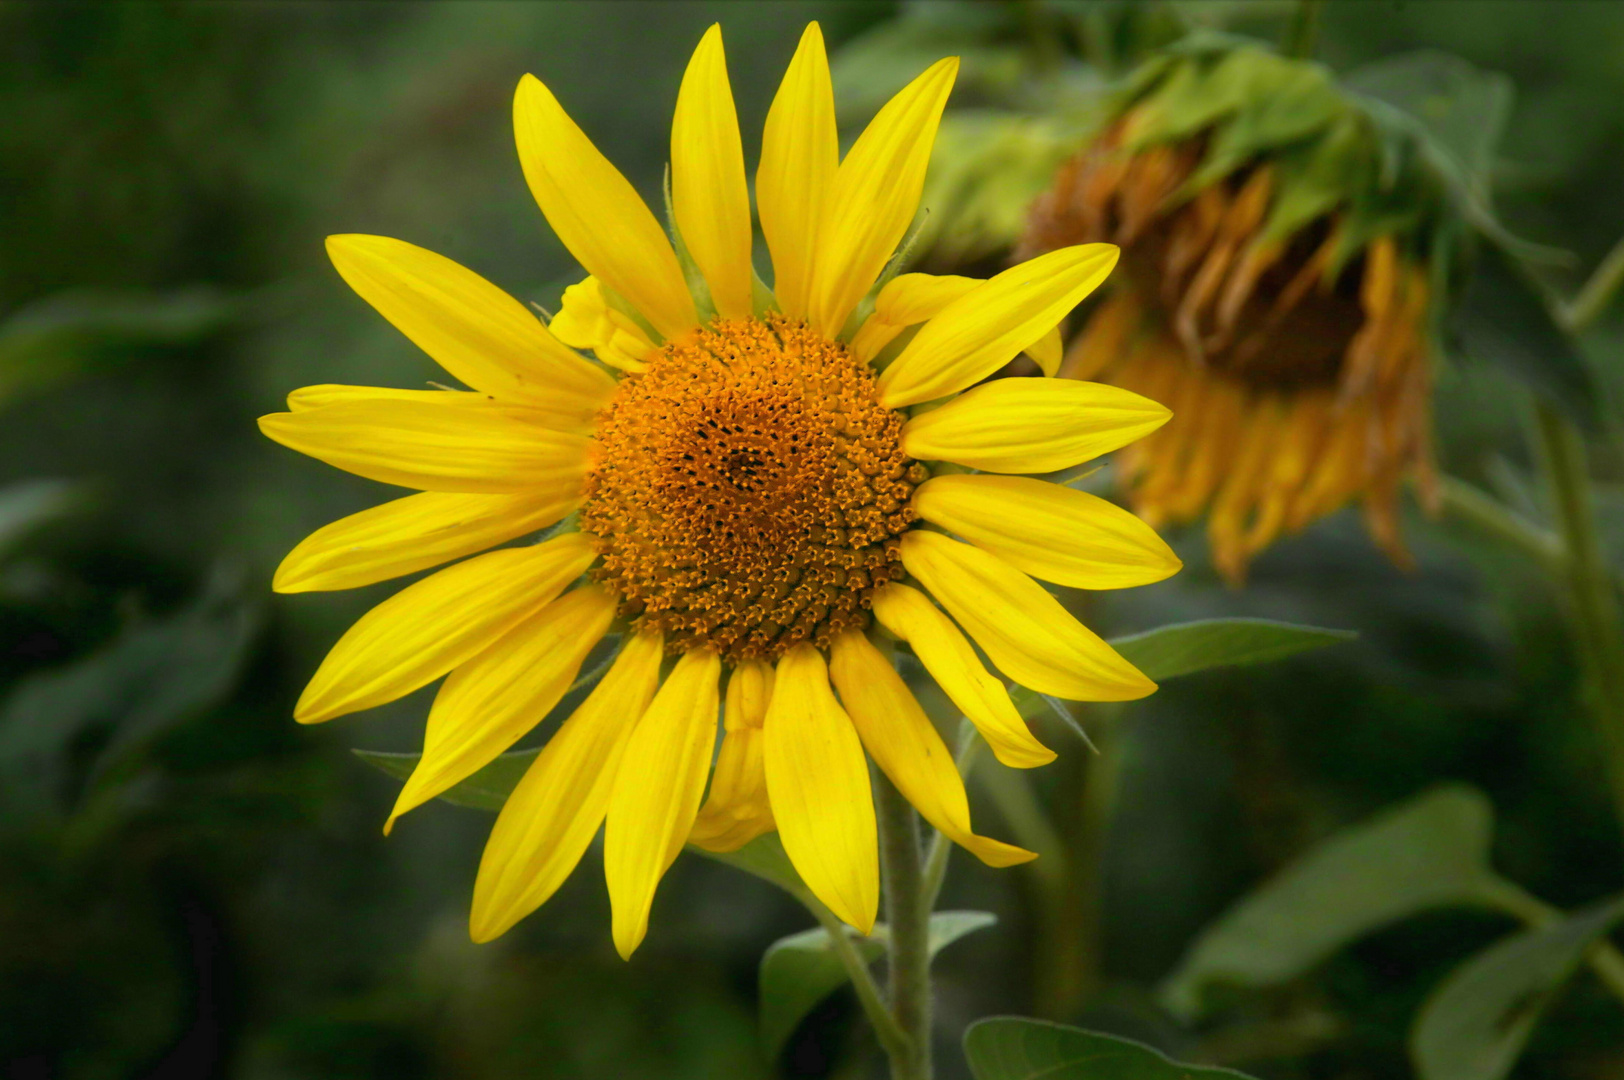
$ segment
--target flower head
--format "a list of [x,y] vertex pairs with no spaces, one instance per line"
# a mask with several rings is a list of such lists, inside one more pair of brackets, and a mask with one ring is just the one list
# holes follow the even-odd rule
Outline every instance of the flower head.
[[[1137,699],[1155,687],[1032,579],[1096,589],[1147,583],[1175,572],[1178,560],[1140,520],[1095,496],[1016,474],[1051,473],[1123,445],[1165,422],[1166,409],[1120,388],[1036,378],[976,385],[1024,349],[1058,361],[1054,326],[1115,264],[1109,244],[1063,248],[985,281],[883,274],[916,213],[926,161],[957,62],[940,61],[891,100],[841,160],[822,38],[810,25],[768,116],[755,192],[775,279],[770,290],[753,273],[751,210],[719,27],[705,34],[685,74],[673,124],[670,235],[536,78],[520,83],[514,116],[522,168],[549,224],[591,276],[569,290],[550,328],[476,273],[399,240],[343,235],[328,241],[335,266],[356,291],[470,389],[412,391],[330,386],[305,388],[260,426],[274,440],[360,475],[421,491],[322,528],[290,553],[275,577],[279,591],[350,588],[463,559],[409,586],[365,615],[334,647],[298,702],[296,718],[314,723],[390,701],[444,676],[428,718],[423,754],[389,820],[448,790],[507,750],[555,708],[599,642],[619,634],[620,646],[602,679],[546,743],[498,817],[475,884],[472,936],[490,940],[545,901],[577,864],[601,825],[617,947],[627,956],[643,938],[656,885],[686,841],[727,852],[774,828],[809,889],[853,927],[871,929],[879,893],[875,825],[866,752],[931,823],[992,866],[1026,861],[1032,853],[973,833],[963,786],[939,735],[884,652],[903,640],[1006,764],[1024,768],[1050,760],[970,640],[1007,676],[1044,693],[1080,700]],[[477,553],[556,524],[543,542]]]
[[1100,379],[1167,401],[1178,419],[1125,453],[1120,462],[1135,510],[1153,524],[1190,521],[1206,513],[1214,563],[1231,581],[1241,580],[1251,559],[1276,539],[1357,499],[1362,501],[1370,532],[1398,563],[1408,563],[1397,523],[1398,489],[1410,475],[1431,495],[1430,342],[1435,280],[1450,234],[1445,187],[1401,137],[1380,130],[1364,106],[1335,88],[1324,68],[1248,46],[1224,46],[1159,55],[1137,72],[1101,135],[1061,168],[1032,210],[1022,248],[1027,254],[1086,241],[1114,241],[1124,252],[1119,287],[1094,313],[1068,353],[1065,375]]

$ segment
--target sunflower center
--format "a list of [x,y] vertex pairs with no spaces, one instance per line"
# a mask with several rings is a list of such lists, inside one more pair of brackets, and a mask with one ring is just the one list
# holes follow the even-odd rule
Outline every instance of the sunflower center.
[[898,538],[915,520],[908,499],[928,473],[900,450],[901,416],[878,405],[873,374],[846,349],[793,322],[771,315],[767,321],[724,320],[657,351],[644,373],[626,377],[598,422],[595,458],[580,516],[582,530],[595,535],[602,561],[593,575],[621,596],[620,613],[641,628],[663,630],[670,652],[710,646],[730,661],[756,657],[775,659],[802,640],[826,647],[838,633],[866,625],[872,591],[902,577]]

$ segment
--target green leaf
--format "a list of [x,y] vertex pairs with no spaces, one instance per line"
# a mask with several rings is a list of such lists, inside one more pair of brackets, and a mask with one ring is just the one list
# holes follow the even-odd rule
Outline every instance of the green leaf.
[[1556,323],[1546,299],[1515,263],[1512,257],[1493,244],[1483,244],[1463,295],[1454,308],[1447,329],[1457,348],[1469,359],[1497,364],[1541,397],[1593,431],[1600,421],[1600,394],[1593,375],[1573,341]]
[[[825,930],[819,927],[779,939],[766,950],[761,961],[758,980],[760,999],[760,1038],[768,1059],[775,1059],[800,1021],[826,997],[846,983],[847,974]],[[851,940],[864,960],[871,962],[884,954],[884,944],[873,938],[864,938],[853,933]]]
[[[769,947],[762,959],[759,975],[761,1008],[760,1023],[761,1039],[769,1057],[775,1059],[799,1022],[822,1000],[846,983],[847,975],[825,930],[820,927],[782,938]],[[944,947],[976,930],[996,924],[996,915],[974,911],[948,911],[932,914],[929,932],[929,951],[932,958]],[[882,955],[889,937],[888,927],[882,923],[866,938],[851,932],[849,936],[864,961],[872,962]]]
[[[0,792],[8,803],[37,812],[65,812],[81,792],[125,762],[133,752],[221,698],[234,683],[255,628],[255,620],[245,607],[212,596],[179,616],[132,626],[103,649],[65,666],[30,676],[0,705]],[[88,763],[81,760],[81,749],[88,744],[96,748]]]
[[1380,61],[1349,73],[1342,81],[1348,89],[1391,105],[1416,120],[1467,186],[1486,200],[1495,153],[1510,113],[1513,94],[1512,81],[1501,73],[1481,71],[1459,57],[1436,51],[1423,51]]
[[1236,1080],[1247,1075],[1226,1068],[1185,1064],[1173,1061],[1152,1047],[1127,1039],[1048,1022],[1018,1017],[995,1017],[975,1022],[965,1031],[964,1049],[975,1080]]
[[1499,1080],[1510,1072],[1543,1013],[1589,952],[1624,915],[1624,897],[1616,897],[1549,925],[1515,934],[1484,950],[1455,970],[1431,996],[1421,1010],[1411,1038],[1411,1055],[1423,1080]]
[[774,884],[804,901],[809,894],[790,861],[776,832],[769,832],[758,837],[733,852],[720,853],[693,846],[687,847],[690,852],[733,867]]
[[[541,751],[538,747],[503,754],[475,773],[437,797],[455,805],[490,811],[499,811],[525,772]],[[421,757],[418,753],[397,753],[354,749],[353,753],[362,760],[395,778],[404,781],[411,775]]]
[[1310,650],[1356,639],[1356,632],[1252,618],[1225,618],[1174,624],[1110,641],[1111,646],[1153,680],[1161,681],[1214,668],[1267,663]]
[[77,488],[68,482],[56,480],[33,480],[14,484],[0,490],[0,555],[29,532],[73,510],[79,502]]
[[1346,944],[1378,928],[1425,910],[1448,905],[1481,903],[1497,881],[1488,863],[1493,813],[1487,800],[1476,790],[1454,784],[1434,789],[1364,823],[1336,834],[1237,903],[1199,937],[1158,993],[1168,1011],[1189,1021],[1202,1012],[1202,992],[1215,982],[1259,987],[1283,983],[1306,973]]
[[26,388],[36,388],[77,374],[112,350],[133,345],[171,345],[188,343],[219,327],[234,314],[237,307],[214,290],[201,287],[167,293],[147,293],[83,290],[55,294],[33,303],[0,322],[0,403]]

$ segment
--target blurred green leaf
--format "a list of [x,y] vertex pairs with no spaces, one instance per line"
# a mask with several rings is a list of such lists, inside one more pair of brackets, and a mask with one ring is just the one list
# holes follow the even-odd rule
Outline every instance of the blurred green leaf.
[[135,345],[172,345],[189,343],[218,328],[235,313],[237,305],[212,288],[197,287],[165,293],[149,293],[78,290],[47,296],[0,320],[0,404],[26,389],[35,389],[77,374],[116,348]]
[[79,492],[75,485],[61,480],[31,480],[11,485],[0,490],[0,557],[4,556],[8,549],[31,531],[73,510],[79,501]]
[[1469,359],[1497,364],[1537,394],[1592,431],[1600,424],[1600,396],[1596,381],[1572,338],[1559,327],[1544,296],[1515,264],[1512,257],[1494,244],[1483,244],[1462,297],[1453,310],[1448,329],[1457,346]]
[[1160,681],[1216,668],[1268,663],[1303,652],[1357,639],[1355,632],[1253,618],[1223,618],[1175,624],[1112,640],[1110,644],[1149,678]]
[[[501,810],[509,795],[540,752],[538,747],[503,754],[458,784],[437,797],[455,805],[496,812]],[[362,760],[395,778],[404,781],[411,775],[421,757],[418,753],[399,753],[354,749],[353,753]]]
[[[818,927],[779,939],[764,952],[759,970],[760,1038],[767,1057],[774,1060],[800,1021],[825,998],[847,982],[847,975],[825,929]],[[884,943],[872,937],[865,938],[853,933],[852,942],[865,961],[876,961],[884,952]]]
[[964,1034],[964,1050],[975,1080],[1235,1080],[1246,1075],[1223,1067],[1189,1065],[1173,1061],[1154,1048],[1132,1040],[1039,1020],[1015,1017],[994,1017],[973,1023]]
[[[131,627],[102,650],[71,664],[27,678],[0,708],[0,771],[5,775],[4,798],[36,811],[66,810],[77,788],[94,782],[119,765],[127,755],[219,699],[234,683],[254,630],[255,620],[243,605],[210,597],[180,616]],[[88,762],[80,756],[87,740],[100,740]]]
[[1501,73],[1480,70],[1458,56],[1429,50],[1378,61],[1349,73],[1341,80],[1347,89],[1400,109],[1419,124],[1456,178],[1486,202],[1495,154],[1509,117],[1514,93],[1511,80]]
[[1422,1080],[1499,1080],[1510,1072],[1542,1014],[1594,947],[1624,915],[1624,897],[1616,897],[1549,925],[1517,933],[1489,947],[1456,969],[1432,994],[1419,1014],[1411,1039],[1411,1054]]
[[1278,984],[1305,974],[1346,944],[1383,926],[1433,907],[1482,902],[1497,880],[1488,862],[1493,812],[1486,798],[1474,789],[1453,785],[1431,790],[1364,823],[1334,835],[1252,893],[1244,897],[1201,934],[1158,993],[1166,1009],[1189,1021],[1202,1012],[1202,992],[1211,984],[1226,983],[1254,987]]
[[[775,1058],[800,1021],[825,998],[847,982],[847,973],[835,952],[827,932],[819,927],[780,939],[765,951],[759,971],[761,1040],[770,1058]],[[929,952],[933,958],[941,949],[972,932],[996,924],[996,915],[975,911],[943,911],[930,916]],[[871,936],[849,935],[860,956],[870,963],[883,955],[888,936],[888,926],[877,923]]]

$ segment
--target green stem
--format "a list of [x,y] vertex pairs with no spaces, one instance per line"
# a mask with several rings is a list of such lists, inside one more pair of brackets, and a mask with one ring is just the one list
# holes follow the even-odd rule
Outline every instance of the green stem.
[[1621,237],[1592,273],[1572,302],[1564,306],[1560,312],[1562,323],[1575,333],[1586,328],[1600,316],[1624,283],[1624,237]]
[[[934,911],[945,877],[953,844],[943,833],[935,832],[930,843],[924,870],[923,903],[927,913]],[[962,778],[967,778],[985,744],[969,719],[961,719],[955,757],[956,770]]]
[[868,965],[851,940],[851,930],[809,892],[799,897],[817,919],[827,934],[838,958],[847,972],[865,1014],[868,1018],[883,1049],[893,1059],[908,1052],[908,1037],[887,1007]]
[[919,823],[915,810],[882,773],[873,778],[887,921],[889,930],[888,955],[889,997],[893,1019],[905,1036],[905,1045],[890,1053],[891,1080],[930,1080],[932,1075],[931,1052],[931,1003],[929,940],[929,913],[926,909]]
[[1440,505],[1444,513],[1469,525],[1488,536],[1530,557],[1549,574],[1555,576],[1565,572],[1566,555],[1561,539],[1546,528],[1530,521],[1472,485],[1451,477],[1442,477],[1439,486]]
[[1619,823],[1624,829],[1624,623],[1611,573],[1604,557],[1595,518],[1583,439],[1576,427],[1551,405],[1537,403],[1536,418],[1546,479],[1566,554],[1560,580],[1566,591],[1564,609],[1576,642],[1586,691],[1586,703],[1598,727]]
[[[1523,922],[1533,928],[1549,926],[1565,917],[1563,912],[1527,892],[1512,882],[1496,878],[1482,888],[1482,898],[1485,903]],[[1618,1000],[1624,1004],[1624,955],[1605,939],[1592,949],[1588,959],[1592,969]]]
[[1069,890],[1076,910],[1075,975],[1066,988],[1069,995],[1056,1002],[1065,1017],[1073,1017],[1103,982],[1104,871],[1106,851],[1118,801],[1123,753],[1123,718],[1115,705],[1106,704],[1098,706],[1106,722],[1094,726],[1098,753],[1086,760],[1076,832],[1069,864],[1072,876]]
[[1282,50],[1287,56],[1304,59],[1311,58],[1315,50],[1325,0],[1298,0],[1282,44]]

